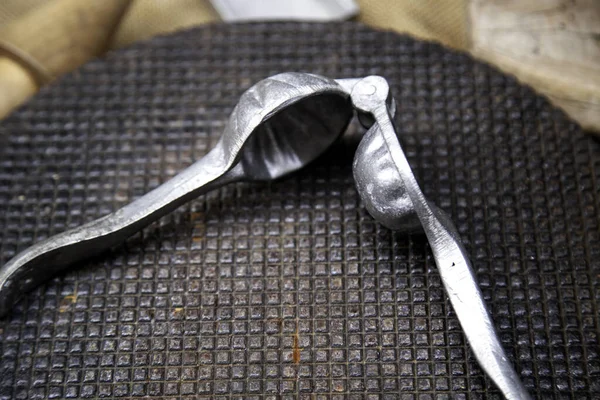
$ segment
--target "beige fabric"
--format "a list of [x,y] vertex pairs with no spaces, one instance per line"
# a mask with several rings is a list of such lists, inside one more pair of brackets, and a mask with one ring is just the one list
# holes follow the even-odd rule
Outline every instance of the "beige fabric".
[[504,70],[514,74],[522,81],[534,87],[562,108],[585,128],[600,130],[600,0],[473,0],[471,4],[471,35],[473,39],[471,51],[474,55],[500,67]]
[[467,26],[468,14],[467,0],[358,0],[361,11],[359,20],[369,25],[410,34],[425,39],[437,41],[449,46],[461,49],[466,49],[469,43]]
[[160,34],[212,22],[219,21],[218,15],[214,10],[208,0],[136,0],[128,11],[115,34],[111,47],[119,47]]
[[99,1],[58,0],[45,2],[0,28],[0,48],[14,55],[40,76],[59,76],[93,57],[103,53],[107,49],[107,45],[131,0],[105,0]]
[[[0,26],[0,119],[32,95],[31,77],[39,84],[44,84],[84,63],[90,59],[104,53],[110,40],[124,13],[130,4],[130,0],[104,0],[100,1],[60,0],[36,1],[32,0],[3,0],[0,15],[6,22]],[[18,72],[14,66],[20,65],[23,71]],[[17,19],[9,19],[11,15],[15,15]]]
[[49,0],[0,0],[0,26],[17,19],[25,14],[30,11],[48,1]]
[[36,93],[38,89],[35,77],[18,63],[7,57],[0,57],[0,119],[2,112],[7,113],[15,107],[15,104],[20,104]]

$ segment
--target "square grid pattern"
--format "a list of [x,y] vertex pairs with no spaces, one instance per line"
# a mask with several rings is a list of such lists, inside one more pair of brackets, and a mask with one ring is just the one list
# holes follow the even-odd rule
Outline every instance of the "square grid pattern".
[[[107,59],[95,61],[41,91],[37,97],[0,124],[0,258],[3,263],[35,241],[107,214],[165,181],[206,153],[215,144],[239,95],[257,80],[282,71],[308,71],[336,78],[380,74],[389,79],[398,103],[397,121],[403,146],[426,195],[451,214],[465,243],[502,342],[531,393],[542,399],[600,399],[599,309],[600,289],[599,203],[600,144],[534,92],[492,68],[437,45],[353,24],[277,24],[214,25],[162,37],[112,53]],[[479,369],[447,300],[425,237],[391,232],[375,223],[360,205],[350,170],[356,140],[347,139],[303,171],[269,184],[235,184],[199,198],[141,232],[116,249],[68,271],[26,296],[0,324],[0,399],[88,398],[93,397],[213,398],[400,399],[406,400],[501,399],[500,395]]]

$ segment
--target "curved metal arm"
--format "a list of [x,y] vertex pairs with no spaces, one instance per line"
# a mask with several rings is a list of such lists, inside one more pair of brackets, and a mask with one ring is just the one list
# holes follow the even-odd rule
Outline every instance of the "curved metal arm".
[[202,159],[172,179],[141,198],[110,215],[74,229],[54,236],[32,246],[19,254],[0,269],[0,317],[5,314],[20,295],[74,263],[94,255],[119,243],[126,238],[182,204],[204,192],[238,179],[271,180],[300,169],[320,155],[340,136],[351,119],[353,111],[345,87],[334,80],[316,75],[303,73],[282,73],[260,81],[245,92],[231,114],[218,144]]
[[35,244],[18,254],[0,269],[0,317],[8,312],[20,296],[77,262],[87,259],[121,243],[127,238],[191,199],[222,185],[241,178],[241,173],[236,169],[229,171],[225,163],[221,148],[218,144],[212,151],[169,181],[113,213],[72,229],[53,236]]
[[469,260],[453,223],[443,211],[432,205],[427,201],[419,186],[396,136],[396,132],[386,106],[383,104],[372,111],[376,122],[372,129],[379,129],[400,176],[430,244],[444,286],[470,345],[480,365],[502,392],[508,400],[526,400],[530,397],[507,357],[497,336],[492,322],[485,305]]
[[386,79],[376,76],[371,76],[352,84],[351,98],[364,124],[370,128],[358,148],[353,168],[358,190],[366,207],[379,222],[391,228],[409,229],[419,223],[427,237],[445,288],[467,338],[480,365],[508,400],[528,400],[530,397],[505,354],[486,308],[470,263],[454,224],[446,214],[426,199],[419,186],[401,146],[391,117],[394,104]]

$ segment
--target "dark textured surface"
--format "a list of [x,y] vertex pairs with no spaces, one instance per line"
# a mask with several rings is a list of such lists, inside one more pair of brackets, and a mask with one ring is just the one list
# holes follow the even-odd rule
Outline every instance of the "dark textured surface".
[[[315,25],[290,23],[208,27],[155,39],[95,61],[43,91],[31,102],[0,125],[0,238],[2,263],[32,242],[103,215],[154,187],[206,153],[215,142],[239,94],[257,80],[278,72],[298,69],[343,78],[377,73],[389,78],[398,101],[401,140],[425,193],[453,216],[470,254],[482,289],[505,347],[532,394],[541,399],[600,399],[599,308],[600,290],[599,199],[600,145],[538,95],[491,68],[438,46],[352,24]],[[497,399],[501,398],[478,367],[447,301],[425,237],[393,233],[375,223],[360,206],[351,175],[352,146],[341,145],[298,174],[271,184],[231,186],[194,201],[143,232],[123,246],[72,271],[27,296],[1,324],[0,398],[240,396],[247,398],[303,398]]]

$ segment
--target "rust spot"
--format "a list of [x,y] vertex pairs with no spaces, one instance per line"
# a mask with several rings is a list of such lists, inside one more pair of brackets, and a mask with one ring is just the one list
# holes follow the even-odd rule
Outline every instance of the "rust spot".
[[276,317],[278,318],[270,318],[268,319],[269,323],[276,324],[277,328],[279,329],[279,333],[282,333],[283,329],[283,324],[284,320],[282,318]]
[[173,309],[172,314],[174,316],[178,316],[182,313],[184,309],[181,307],[177,307]]
[[337,380],[333,382],[332,389],[335,392],[343,392],[344,390],[344,385],[342,381]]
[[69,307],[77,301],[77,292],[73,292],[75,293],[66,296],[61,300],[59,308],[59,312],[63,312],[67,311]]
[[204,214],[203,212],[191,212],[190,216],[190,220],[193,221],[197,220],[198,219],[203,218]]
[[293,362],[297,364],[300,362],[301,350],[302,350],[299,346],[299,334],[298,327],[293,337],[293,354],[292,359],[293,357]]

